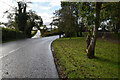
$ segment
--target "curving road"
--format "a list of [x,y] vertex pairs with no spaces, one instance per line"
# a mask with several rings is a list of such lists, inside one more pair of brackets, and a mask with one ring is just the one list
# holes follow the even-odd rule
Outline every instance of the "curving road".
[[55,66],[54,61],[51,50],[50,45],[51,47],[51,42],[59,37],[57,36],[53,36],[51,37],[39,38],[31,39],[27,39],[15,41],[6,43],[0,44],[0,50],[2,50],[2,54],[0,56],[0,60],[2,64],[2,68],[0,68],[0,73],[2,76],[2,78],[58,78],[58,74]]

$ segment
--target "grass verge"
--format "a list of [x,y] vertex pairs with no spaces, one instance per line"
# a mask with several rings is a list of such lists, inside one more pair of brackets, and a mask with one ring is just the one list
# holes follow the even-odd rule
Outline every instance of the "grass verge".
[[31,30],[31,35],[32,37],[35,36],[36,32],[37,34],[37,30],[33,30],[32,32]]
[[95,55],[97,57],[93,59],[88,59],[86,56],[85,50],[86,48],[85,38],[84,37],[80,37],[78,38],[72,38],[71,40],[68,38],[63,38],[55,40],[52,45],[54,49],[53,56],[54,54],[55,63],[57,67],[60,78],[118,78],[118,69],[120,69],[120,65],[118,65],[118,44],[113,43],[106,41],[97,40],[95,52],[96,51]]

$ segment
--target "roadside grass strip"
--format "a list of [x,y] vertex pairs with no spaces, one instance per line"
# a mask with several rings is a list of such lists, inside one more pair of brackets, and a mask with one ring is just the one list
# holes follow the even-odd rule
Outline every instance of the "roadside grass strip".
[[76,38],[78,37],[70,39],[68,38],[61,38],[54,41],[52,45],[54,49],[53,56],[54,54],[55,63],[57,67],[60,78],[118,78],[118,69],[120,69],[120,65],[118,65],[118,44],[112,43],[112,42],[97,40],[95,51],[96,52],[95,54],[96,58],[92,59],[88,59],[86,56],[86,51],[85,53],[86,45],[85,38],[83,37]]

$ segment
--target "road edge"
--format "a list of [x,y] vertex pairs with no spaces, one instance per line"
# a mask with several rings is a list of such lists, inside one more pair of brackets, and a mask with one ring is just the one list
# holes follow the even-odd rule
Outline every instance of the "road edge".
[[60,38],[56,38],[58,39],[53,40],[50,45],[51,50],[54,62],[57,72],[58,76],[58,78],[60,78],[59,69],[59,68],[56,64],[55,51],[54,53],[53,42],[55,41]]

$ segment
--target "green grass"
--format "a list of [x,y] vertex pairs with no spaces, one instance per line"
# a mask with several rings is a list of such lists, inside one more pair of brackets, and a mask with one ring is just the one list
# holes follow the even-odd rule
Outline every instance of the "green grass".
[[52,45],[53,45],[54,49],[53,55],[54,54],[55,63],[57,67],[59,74],[60,78],[66,78],[64,77],[71,78],[118,78],[118,68],[120,69],[120,66],[118,67],[118,44],[113,43],[106,41],[97,40],[95,52],[96,51],[95,55],[97,57],[93,59],[88,59],[86,56],[85,50],[86,48],[85,38],[83,37],[79,37],[81,38],[72,38],[71,40],[68,38],[63,38],[55,40]]
[[32,32],[31,30],[31,36],[33,37],[37,32],[37,30],[33,30]]

